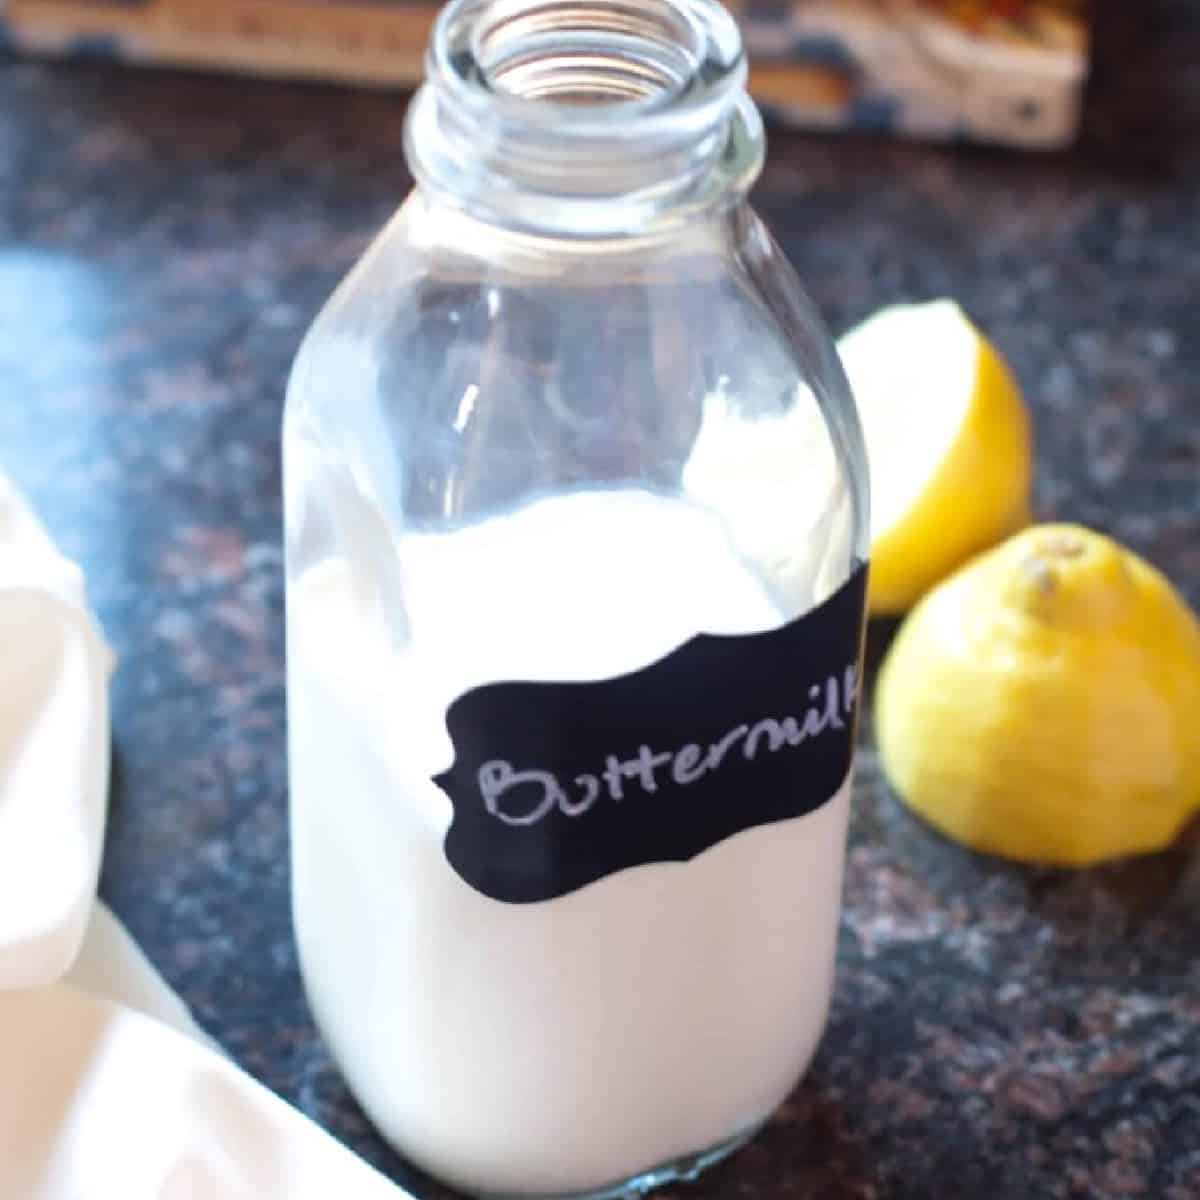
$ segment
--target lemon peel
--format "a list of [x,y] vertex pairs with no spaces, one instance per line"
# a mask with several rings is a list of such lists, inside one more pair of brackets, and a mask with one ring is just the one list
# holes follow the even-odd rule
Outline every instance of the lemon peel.
[[1024,861],[1078,866],[1158,849],[1170,843],[1200,804],[1200,622],[1160,572],[1114,541],[1079,525],[1047,525],[1030,528],[966,566],[928,594],[904,623],[880,671],[875,697],[876,728],[884,772],[905,803],[942,832],[973,848]]
[[872,614],[900,614],[953,569],[1028,523],[1032,468],[1030,420],[1018,387],[1003,359],[953,301],[942,300],[884,308],[844,336],[837,345],[858,405],[866,443],[872,494],[872,566],[869,601]]

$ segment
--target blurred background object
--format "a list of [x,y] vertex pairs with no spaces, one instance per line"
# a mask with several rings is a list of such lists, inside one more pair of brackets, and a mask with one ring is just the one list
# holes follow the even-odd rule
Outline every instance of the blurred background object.
[[[1087,0],[727,0],[741,20],[752,61],[752,88],[758,100],[788,123],[803,128],[854,129],[1045,148],[1068,145],[1077,129],[1088,51]],[[38,54],[102,57],[348,81],[379,86],[408,86],[420,79],[423,50],[438,6],[428,0],[12,0],[0,5],[0,31],[20,51]]]

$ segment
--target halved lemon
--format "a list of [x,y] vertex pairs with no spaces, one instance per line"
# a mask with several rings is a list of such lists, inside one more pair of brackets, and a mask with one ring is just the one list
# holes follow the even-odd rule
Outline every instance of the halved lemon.
[[955,302],[939,301],[885,308],[845,335],[837,345],[861,414],[869,463],[872,497],[870,608],[876,614],[901,613],[964,561],[1028,524],[1032,465],[1030,420],[1017,384],[1003,360]]

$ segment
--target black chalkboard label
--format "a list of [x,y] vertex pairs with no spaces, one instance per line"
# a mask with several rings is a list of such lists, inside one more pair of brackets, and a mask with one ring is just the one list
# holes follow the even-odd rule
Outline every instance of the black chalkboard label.
[[698,635],[659,661],[631,674],[596,682],[539,683],[507,682],[474,688],[450,705],[446,721],[457,755],[451,768],[434,780],[451,798],[455,813],[444,843],[448,861],[464,880],[488,897],[514,904],[556,898],[623,869],[654,862],[685,861],[742,830],[803,815],[824,805],[845,781],[851,762],[857,711],[867,571],[864,565],[824,604],[777,630],[744,635]]

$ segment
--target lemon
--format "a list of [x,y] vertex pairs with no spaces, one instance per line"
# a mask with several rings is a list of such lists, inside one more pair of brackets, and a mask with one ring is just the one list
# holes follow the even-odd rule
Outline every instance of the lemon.
[[1200,804],[1200,623],[1158,571],[1108,538],[1075,525],[1046,525],[1030,528],[968,565],[930,592],[905,621],[881,669],[875,696],[878,741],[885,774],[907,804],[942,832],[976,849],[1020,860],[1079,866],[1164,847]]
[[837,345],[859,407],[869,460],[872,501],[870,608],[875,614],[898,613],[908,609],[924,592],[968,558],[1028,524],[1032,463],[1030,421],[1017,385],[1002,359],[953,301],[885,308],[843,337]]

